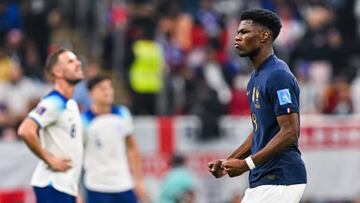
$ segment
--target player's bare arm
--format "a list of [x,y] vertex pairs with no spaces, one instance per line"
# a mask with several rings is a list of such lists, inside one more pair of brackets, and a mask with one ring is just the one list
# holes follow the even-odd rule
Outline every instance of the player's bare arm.
[[251,132],[243,143],[226,159],[236,158],[234,159],[244,159],[250,155],[251,153],[251,149],[253,136],[253,132]]
[[[252,157],[255,165],[260,165],[270,160],[283,151],[292,144],[294,144],[298,137],[298,114],[296,113],[289,114],[283,115],[277,117],[277,121],[280,127],[280,131],[277,134],[264,148],[254,155]],[[245,160],[241,160],[232,158],[222,162],[223,169],[227,172],[230,177],[238,176],[249,170],[249,166],[247,164]]]
[[145,203],[147,196],[144,185],[143,180],[143,174],[142,176],[140,157],[138,152],[137,145],[135,139],[133,135],[131,135],[126,138],[126,141],[127,151],[129,162],[130,168],[133,174],[135,182],[135,187],[136,195],[137,193],[139,199],[143,200]]
[[240,175],[245,172],[249,169],[245,161],[243,160],[251,154],[251,149],[253,136],[253,132],[251,132],[248,136],[247,138],[242,145],[238,148],[228,157],[226,161],[222,162],[222,167],[225,172],[231,177],[237,176]]
[[[229,156],[226,160],[233,159],[244,159],[251,154],[251,147],[252,143],[253,133],[251,132],[243,143],[232,153]],[[227,174],[227,173],[222,164],[223,162],[223,160],[215,160],[213,161],[208,163],[209,170],[212,174],[214,176],[217,178],[223,177],[223,176]]]
[[252,156],[255,165],[260,165],[270,160],[282,152],[288,147],[293,144],[297,141],[299,132],[299,128],[298,113],[290,113],[292,114],[287,114],[278,116],[277,119],[278,125],[279,123],[280,130],[273,139],[271,139],[269,143],[261,150],[257,153]]
[[41,147],[38,130],[39,130],[39,127],[37,123],[31,119],[30,118],[26,118],[21,124],[19,128],[18,129],[18,134],[24,141],[33,153],[38,157],[48,164],[51,169],[55,171],[66,171],[71,168],[71,160],[66,158],[58,157],[56,157],[52,155]]

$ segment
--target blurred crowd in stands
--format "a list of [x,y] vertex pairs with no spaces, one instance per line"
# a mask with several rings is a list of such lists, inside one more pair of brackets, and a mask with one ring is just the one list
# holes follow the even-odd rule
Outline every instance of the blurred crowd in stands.
[[[360,0],[257,0],[253,1],[235,0],[102,0],[59,1],[55,0],[0,0],[0,127],[3,138],[10,137],[15,133],[14,128],[38,99],[51,89],[50,77],[43,72],[43,65],[48,53],[60,46],[65,46],[80,52],[88,78],[102,71],[112,74],[122,87],[117,91],[118,97],[127,104],[135,115],[180,115],[187,114],[198,115],[206,126],[212,126],[221,115],[247,115],[249,111],[246,94],[246,85],[252,70],[248,59],[238,57],[233,48],[233,39],[236,32],[241,11],[248,8],[261,7],[274,11],[281,17],[283,28],[274,46],[276,54],[289,63],[301,86],[301,112],[309,114],[351,114],[360,112],[360,74],[358,70],[360,66]],[[85,81],[78,86],[75,96],[83,110],[90,104]],[[80,50],[76,44],[72,44],[71,36],[63,34],[66,29],[79,34],[81,43],[86,49]],[[209,134],[217,130],[207,128]]]

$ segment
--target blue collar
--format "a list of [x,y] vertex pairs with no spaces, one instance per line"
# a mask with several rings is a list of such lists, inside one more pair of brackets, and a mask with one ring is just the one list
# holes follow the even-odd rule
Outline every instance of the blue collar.
[[[91,109],[91,108],[87,111],[86,111],[85,115],[86,113],[86,115],[89,119],[90,120],[94,119],[97,115],[98,117],[98,114],[94,113]],[[111,110],[111,112],[109,113],[114,114],[119,114],[119,110],[116,106],[112,105]]]
[[51,91],[47,96],[46,94],[45,98],[51,96],[55,96],[53,95],[57,96],[62,99],[62,100],[65,104],[68,100],[68,98],[67,98],[62,94],[58,91],[56,90]]

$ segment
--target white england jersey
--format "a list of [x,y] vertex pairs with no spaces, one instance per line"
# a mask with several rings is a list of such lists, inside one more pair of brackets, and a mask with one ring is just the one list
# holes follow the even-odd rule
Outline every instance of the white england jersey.
[[82,116],[85,134],[84,136],[85,142],[85,150],[84,171],[85,169],[84,181],[86,188],[94,191],[103,192],[123,192],[133,188],[134,184],[128,163],[126,143],[126,138],[133,133],[133,123],[131,115],[128,109],[123,106],[112,106],[112,112],[108,114],[96,115],[90,110],[82,114]]
[[29,113],[28,117],[34,120],[40,127],[40,139],[42,147],[55,156],[65,157],[71,159],[72,168],[64,172],[55,172],[49,169],[48,165],[43,161],[41,160],[34,172],[31,183],[33,186],[42,187],[48,186],[50,185],[59,191],[75,196],[78,194],[79,177],[81,172],[83,155],[83,142],[81,117],[77,103],[72,99],[67,100],[63,95],[56,91],[52,91],[50,94],[43,98],[36,108]]

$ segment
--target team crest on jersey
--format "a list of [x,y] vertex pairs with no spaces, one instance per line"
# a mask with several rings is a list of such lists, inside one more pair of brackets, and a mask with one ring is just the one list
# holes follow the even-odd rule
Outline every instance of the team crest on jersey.
[[76,135],[77,129],[76,130],[76,125],[74,124],[71,125],[70,135],[73,139]]
[[277,91],[277,95],[279,100],[280,105],[290,104],[292,103],[291,96],[289,89],[282,89]]
[[45,107],[40,106],[36,108],[35,111],[37,114],[41,115],[45,113],[46,109]]
[[259,87],[255,87],[254,85],[252,92],[252,101],[254,104],[256,109],[257,108],[261,108],[259,101],[260,95]]

